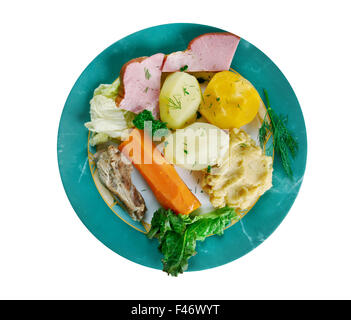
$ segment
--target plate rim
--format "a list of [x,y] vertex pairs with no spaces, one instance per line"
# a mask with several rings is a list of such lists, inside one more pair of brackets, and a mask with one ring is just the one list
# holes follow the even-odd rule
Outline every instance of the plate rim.
[[[64,180],[62,172],[63,168],[61,168],[60,159],[60,150],[59,148],[60,136],[62,128],[62,120],[68,102],[76,87],[88,69],[92,66],[96,59],[108,51],[120,41],[138,33],[148,30],[156,28],[178,25],[196,26],[214,28],[218,29],[218,28],[202,24],[188,23],[171,23],[169,24],[163,24],[143,29],[135,32],[114,42],[96,56],[81,73],[75,82],[68,95],[61,114],[58,130],[57,143],[57,158],[61,180],[66,194],[69,200],[71,205],[81,221],[95,237],[112,251],[133,262],[149,267],[159,269],[161,268],[148,265],[125,256],[111,248],[105,243],[87,226],[78,213],[70,198],[69,192]],[[283,77],[293,93],[301,112],[305,137],[305,143],[306,147],[304,151],[303,167],[301,175],[294,198],[286,209],[284,214],[281,220],[266,237],[265,240],[276,230],[289,212],[299,193],[303,180],[306,169],[307,163],[308,146],[307,131],[302,111],[301,106],[295,93],[289,82],[285,76],[274,62],[259,49],[249,42],[241,38],[252,46],[266,57],[270,61],[271,61]],[[213,266],[198,268],[191,268],[187,271],[195,271],[204,270],[210,268],[218,267],[231,262],[247,254],[259,245],[259,243],[244,254],[220,264]]]

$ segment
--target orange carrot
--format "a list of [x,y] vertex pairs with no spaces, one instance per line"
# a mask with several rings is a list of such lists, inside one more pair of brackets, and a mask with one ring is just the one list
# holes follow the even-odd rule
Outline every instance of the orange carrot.
[[128,139],[119,145],[119,150],[127,156],[144,178],[150,187],[160,204],[166,209],[172,209],[175,213],[188,214],[201,206],[199,200],[195,197],[182,180],[176,171],[173,165],[167,162],[161,153],[152,142],[150,138],[143,130],[133,129]]

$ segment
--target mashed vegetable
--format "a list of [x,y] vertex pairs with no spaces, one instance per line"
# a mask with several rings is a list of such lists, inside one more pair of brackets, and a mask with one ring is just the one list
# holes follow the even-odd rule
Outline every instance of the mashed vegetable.
[[272,184],[272,158],[264,155],[260,147],[251,139],[247,133],[242,130],[234,128],[230,132],[230,142],[229,151],[225,156],[220,167],[213,167],[205,172],[202,178],[201,184],[205,192],[209,193],[211,202],[214,207],[221,207],[228,206],[233,207],[239,210],[249,209],[262,194],[271,188]]

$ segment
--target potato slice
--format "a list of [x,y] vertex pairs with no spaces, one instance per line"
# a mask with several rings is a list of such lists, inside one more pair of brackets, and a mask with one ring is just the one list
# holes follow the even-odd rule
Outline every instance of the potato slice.
[[160,108],[160,117],[162,121],[166,122],[168,127],[172,129],[179,129],[194,122],[196,118],[196,113],[201,102],[201,90],[197,79],[193,76],[184,72],[176,72],[169,75],[164,82],[164,83],[160,92],[159,102]]
[[229,149],[229,136],[226,132],[211,124],[198,122],[189,126],[184,129],[180,129],[167,137],[165,141],[165,148],[164,153],[167,160],[174,164],[189,170],[201,170],[206,169],[210,166],[216,165]]

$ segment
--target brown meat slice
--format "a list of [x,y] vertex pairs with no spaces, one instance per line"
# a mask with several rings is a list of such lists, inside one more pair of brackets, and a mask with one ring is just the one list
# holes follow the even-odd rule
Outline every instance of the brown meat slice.
[[131,164],[118,149],[118,148],[110,144],[105,151],[101,151],[96,154],[96,163],[99,177],[101,181],[112,193],[118,197],[125,207],[132,219],[139,222],[144,216],[146,209],[145,201],[131,181],[131,172],[133,168]]

